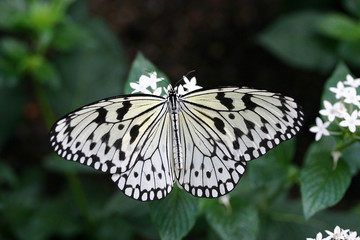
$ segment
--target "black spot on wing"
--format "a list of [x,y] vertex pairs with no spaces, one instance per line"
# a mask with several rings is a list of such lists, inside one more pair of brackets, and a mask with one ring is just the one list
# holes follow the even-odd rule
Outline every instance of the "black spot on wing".
[[223,121],[219,118],[216,117],[212,119],[214,122],[214,124],[218,131],[219,130],[222,134],[226,134],[224,127],[225,129],[225,125]]
[[245,124],[248,130],[249,129],[254,129],[255,127],[255,123],[251,121],[246,119],[245,117],[244,119]]
[[114,145],[113,145],[116,149],[120,149],[122,145],[122,139],[117,139],[114,143]]
[[110,137],[110,133],[108,132],[106,133],[101,137],[101,141],[105,143],[108,143]]
[[101,107],[102,108],[100,108],[95,111],[99,114],[98,115],[94,120],[95,123],[100,124],[104,123],[106,120],[106,116],[108,111],[105,109]]
[[118,114],[117,116],[117,120],[122,121],[126,113],[128,112],[132,105],[130,102],[131,101],[124,101],[123,103],[122,101],[123,107],[120,108],[116,110],[117,114]]
[[126,156],[125,154],[126,153],[121,150],[122,143],[122,139],[117,139],[114,143],[114,145],[113,146],[117,149],[119,150],[119,160],[124,160]]
[[235,127],[234,127],[233,131],[234,129],[234,134],[236,138],[241,138],[244,134],[239,128]]
[[251,99],[251,95],[250,94],[246,94],[242,97],[242,101],[243,101],[246,108],[246,109],[254,111],[254,110],[258,105],[254,103]]
[[90,150],[93,150],[95,148],[96,144],[97,143],[93,142],[90,144]]
[[237,150],[241,147],[240,146],[237,140],[234,140],[233,143],[233,147],[236,151]]
[[234,109],[233,100],[233,99],[225,97],[225,93],[223,92],[218,92],[216,98],[216,99],[220,101],[220,103],[224,106],[229,110],[230,110]]
[[139,130],[140,126],[138,125],[134,125],[130,130],[130,135],[131,139],[130,140],[130,144],[132,144],[135,140],[139,134]]

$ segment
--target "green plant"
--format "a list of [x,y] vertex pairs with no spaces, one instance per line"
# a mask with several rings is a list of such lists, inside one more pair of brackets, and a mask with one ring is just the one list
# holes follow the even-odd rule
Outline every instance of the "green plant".
[[359,58],[360,54],[360,24],[359,19],[360,5],[358,0],[344,0],[342,3],[344,9],[348,14],[337,12],[327,12],[313,9],[307,10],[302,10],[282,16],[265,29],[259,36],[259,43],[264,47],[286,63],[296,67],[311,70],[322,72],[327,72],[331,71],[339,60],[345,61],[352,66],[359,68],[360,64]]

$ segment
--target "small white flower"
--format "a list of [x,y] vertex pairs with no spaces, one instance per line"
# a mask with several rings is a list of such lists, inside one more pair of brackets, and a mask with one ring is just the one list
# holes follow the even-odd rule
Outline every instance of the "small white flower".
[[347,109],[343,102],[338,102],[334,104],[334,106],[337,110],[337,112],[336,117],[340,118],[344,118],[344,116],[347,112]]
[[319,111],[321,115],[326,116],[327,116],[330,122],[331,122],[336,118],[334,117],[338,117],[342,116],[341,110],[342,112],[341,105],[343,103],[339,102],[338,102],[333,105],[328,101],[326,100],[324,100],[324,107],[326,108]]
[[163,89],[165,93],[166,96],[171,89],[172,89],[172,85],[171,84],[167,84],[169,85],[165,88],[164,86]]
[[339,99],[342,97],[346,97],[346,96],[351,88],[345,87],[344,86],[343,82],[339,81],[336,88],[335,87],[331,87],[329,88],[332,92],[336,93],[336,98]]
[[348,88],[348,91],[345,97],[344,102],[351,104],[353,104],[359,106],[360,104],[360,96],[358,96],[355,88]]
[[357,237],[357,232],[356,231],[348,233],[347,240],[356,240],[360,238],[360,237]]
[[339,228],[341,227],[337,226],[336,226],[334,230],[334,232],[333,232],[326,230],[325,231],[329,236],[324,239],[324,240],[328,240],[332,239],[337,240],[344,240],[346,235],[345,234],[350,230],[343,230]]
[[[151,72],[153,73],[149,73],[149,76],[143,75],[141,75],[138,82],[137,83],[131,82],[130,83],[130,87],[134,89],[135,90],[131,93],[138,93],[151,94],[160,96],[162,91],[162,89],[161,88],[157,88],[157,83],[165,79],[163,78],[158,78],[156,72]],[[152,87],[150,88],[154,91],[152,92],[146,88],[150,87]]]
[[149,86],[146,81],[146,79],[140,77],[139,81],[138,83],[130,82],[130,87],[134,89],[132,92],[133,93],[138,93],[138,92],[147,94],[151,94],[151,92],[146,88]]
[[344,114],[344,120],[339,123],[340,126],[344,127],[348,127],[351,132],[354,133],[356,130],[356,126],[360,126],[360,120],[358,118],[358,111],[356,110],[354,110],[350,116],[349,113]]
[[348,74],[346,77],[346,81],[343,83],[350,86],[356,88],[360,86],[360,78],[355,79],[350,75]]
[[322,238],[322,234],[320,231],[316,236],[316,238],[315,239],[313,238],[306,238],[306,240],[320,240],[324,239]]
[[195,77],[192,77],[189,81],[188,78],[185,76],[183,76],[183,79],[185,83],[185,84],[182,86],[188,90],[185,92],[190,92],[195,90],[200,89],[203,87],[196,85],[197,82]]
[[328,122],[322,123],[324,122],[320,119],[322,118],[317,117],[316,120],[316,126],[311,127],[310,130],[311,132],[316,133],[315,140],[318,141],[319,141],[322,136],[322,135],[327,136],[331,135],[330,134],[326,128],[330,125],[330,122]]
[[158,88],[156,88],[152,94],[158,96],[160,96],[162,92],[162,88],[160,87]]
[[177,88],[177,92],[179,95],[183,95],[187,93],[188,92],[184,89],[183,85],[180,84]]
[[149,85],[154,91],[157,87],[157,82],[159,82],[165,79],[163,78],[159,78],[157,77],[157,73],[155,72],[151,72],[153,73],[149,73],[149,76],[143,75],[140,76],[139,81],[140,83],[143,79],[144,82],[146,82],[148,88]]

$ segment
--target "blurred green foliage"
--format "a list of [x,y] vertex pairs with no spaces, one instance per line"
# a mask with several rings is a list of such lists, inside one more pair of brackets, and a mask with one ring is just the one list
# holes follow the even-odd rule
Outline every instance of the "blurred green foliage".
[[345,13],[341,12],[331,12],[309,9],[294,12],[281,17],[267,27],[259,36],[259,43],[264,47],[286,63],[299,68],[329,73],[341,59],[354,67],[360,68],[360,4],[358,0],[343,0],[342,3]]
[[[25,110],[34,101],[41,114],[41,120],[48,128],[62,115],[93,101],[122,93],[132,93],[128,83],[137,81],[144,72],[157,71],[160,77],[168,78],[141,54],[136,57],[125,80],[127,65],[121,44],[105,24],[99,19],[89,16],[85,1],[65,0],[0,0],[0,29],[3,34],[0,40],[0,108],[4,117],[0,118],[0,239],[174,239],[288,239],[304,239],[324,229],[331,229],[337,224],[356,231],[360,219],[360,215],[350,211],[339,212],[323,211],[315,215],[318,211],[333,205],[340,200],[360,165],[356,159],[358,148],[348,149],[335,174],[328,168],[314,160],[324,161],[329,157],[327,148],[332,145],[331,141],[317,143],[310,148],[303,169],[291,162],[295,152],[293,139],[284,143],[249,165],[247,173],[229,196],[229,205],[217,199],[198,199],[177,188],[165,199],[147,204],[127,198],[100,173],[83,165],[65,161],[49,151],[34,162],[25,157],[15,160],[11,155],[5,153],[15,134],[16,129],[21,123],[31,121]],[[351,15],[304,12],[284,17],[269,27],[260,38],[263,45],[285,60],[297,66],[323,71],[329,71],[341,55],[356,66],[356,54],[351,55],[346,52],[356,50],[359,42],[358,21],[360,5],[358,1],[348,0],[343,3]],[[290,189],[301,185],[302,199],[289,197]],[[339,76],[349,72],[344,65],[339,65],[333,76]]]

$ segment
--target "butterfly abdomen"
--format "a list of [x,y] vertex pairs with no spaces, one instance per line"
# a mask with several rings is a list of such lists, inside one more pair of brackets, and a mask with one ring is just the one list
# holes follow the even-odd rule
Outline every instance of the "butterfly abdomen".
[[178,97],[175,92],[170,91],[169,94],[168,98],[169,102],[168,105],[171,122],[173,135],[172,141],[173,143],[173,149],[174,161],[175,167],[179,170],[183,168],[182,151],[180,138],[179,129],[178,116],[179,112]]

